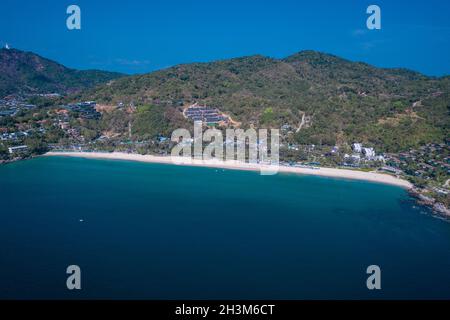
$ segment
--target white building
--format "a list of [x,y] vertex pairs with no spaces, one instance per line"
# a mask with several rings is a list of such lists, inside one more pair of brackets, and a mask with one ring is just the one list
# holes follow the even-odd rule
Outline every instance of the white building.
[[353,163],[359,163],[361,159],[361,156],[358,154],[354,154],[350,155],[346,154],[344,156],[345,161],[349,161]]
[[380,169],[383,171],[384,171],[395,174],[400,174],[403,172],[399,169],[394,167],[389,166],[385,166]]
[[9,147],[8,150],[10,154],[11,154],[15,152],[23,151],[29,148],[25,145],[21,145],[23,146]]
[[365,156],[365,157],[369,159],[373,159],[374,158],[376,154],[374,149],[372,148],[362,148],[362,152]]
[[362,151],[362,144],[358,143],[353,143],[352,148],[354,152],[361,153]]

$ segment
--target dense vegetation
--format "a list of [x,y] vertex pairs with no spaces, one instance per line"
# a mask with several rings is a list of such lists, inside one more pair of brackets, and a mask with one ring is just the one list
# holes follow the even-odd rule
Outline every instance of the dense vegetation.
[[[362,63],[348,61],[331,55],[310,51],[305,51],[281,60],[260,56],[254,56],[207,63],[198,63],[177,66],[148,74],[121,78],[76,96],[77,99],[91,99],[104,104],[131,103],[138,106],[150,105],[164,107],[172,113],[176,111],[180,114],[181,106],[196,102],[205,103],[218,108],[229,114],[244,127],[252,126],[277,127],[287,124],[295,128],[300,126],[304,114],[308,120],[294,138],[296,142],[328,145],[343,144],[358,141],[374,146],[379,150],[394,152],[404,150],[431,142],[441,142],[449,135],[450,77],[434,78],[404,69],[381,69]],[[163,123],[147,110],[136,114],[135,124],[143,136],[153,130],[144,123]]]
[[72,92],[94,86],[119,77],[122,75],[117,73],[94,70],[81,71],[67,68],[64,66],[30,52],[25,52],[14,49],[0,49],[0,98],[12,93],[16,94],[33,93],[63,93]]

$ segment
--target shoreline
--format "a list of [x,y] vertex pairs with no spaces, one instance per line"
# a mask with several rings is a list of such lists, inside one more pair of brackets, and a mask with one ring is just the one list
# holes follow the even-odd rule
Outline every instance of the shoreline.
[[[197,160],[178,157],[173,159],[169,156],[161,156],[145,155],[115,152],[110,153],[96,152],[49,152],[41,156],[54,156],[73,157],[93,159],[118,160],[134,161],[139,162],[191,166],[205,167],[238,170],[256,171],[269,170],[271,166],[256,164],[245,163],[234,161],[204,160]],[[334,178],[338,178],[355,180],[386,184],[401,187],[408,190],[412,190],[413,186],[410,182],[390,175],[374,172],[368,172],[344,169],[330,168],[309,168],[285,166],[279,165],[278,173],[291,173],[301,175],[310,175]]]

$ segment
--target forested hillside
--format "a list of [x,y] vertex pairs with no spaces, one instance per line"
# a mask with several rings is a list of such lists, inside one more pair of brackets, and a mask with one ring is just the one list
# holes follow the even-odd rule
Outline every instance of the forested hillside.
[[197,102],[220,108],[245,127],[279,127],[286,124],[295,128],[302,127],[295,135],[296,142],[332,145],[358,141],[376,146],[378,150],[391,152],[404,150],[431,142],[441,142],[449,136],[450,77],[438,78],[427,77],[419,73],[403,69],[381,69],[363,63],[347,61],[332,55],[311,51],[304,51],[281,60],[260,56],[253,56],[207,63],[197,63],[177,66],[143,75],[126,77],[115,80],[77,96],[76,99],[87,99],[110,105],[121,103],[139,106],[149,105],[165,107],[172,116],[157,122],[171,122],[177,112],[181,113],[182,106]]

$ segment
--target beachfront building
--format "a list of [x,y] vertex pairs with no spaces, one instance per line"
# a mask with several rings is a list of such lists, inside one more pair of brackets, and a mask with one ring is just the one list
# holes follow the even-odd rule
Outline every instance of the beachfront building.
[[361,161],[361,157],[359,154],[355,154],[349,155],[350,154],[345,154],[344,157],[344,165],[347,166],[351,166],[355,167],[359,166],[359,165]]
[[391,166],[384,166],[378,170],[383,171],[390,173],[398,175],[403,173],[402,170],[399,169]]
[[367,159],[374,159],[375,157],[375,150],[372,148],[362,148],[362,152]]
[[374,148],[369,147],[365,147],[360,143],[353,143],[352,145],[352,149],[354,152],[354,153],[363,155],[366,160],[371,160],[384,161],[384,157],[382,158],[376,157],[376,153],[374,149]]
[[362,151],[362,144],[360,143],[353,143],[352,147],[353,151],[357,153],[361,153]]
[[28,146],[24,145],[21,146],[9,147],[8,150],[10,154],[26,151],[28,148]]

